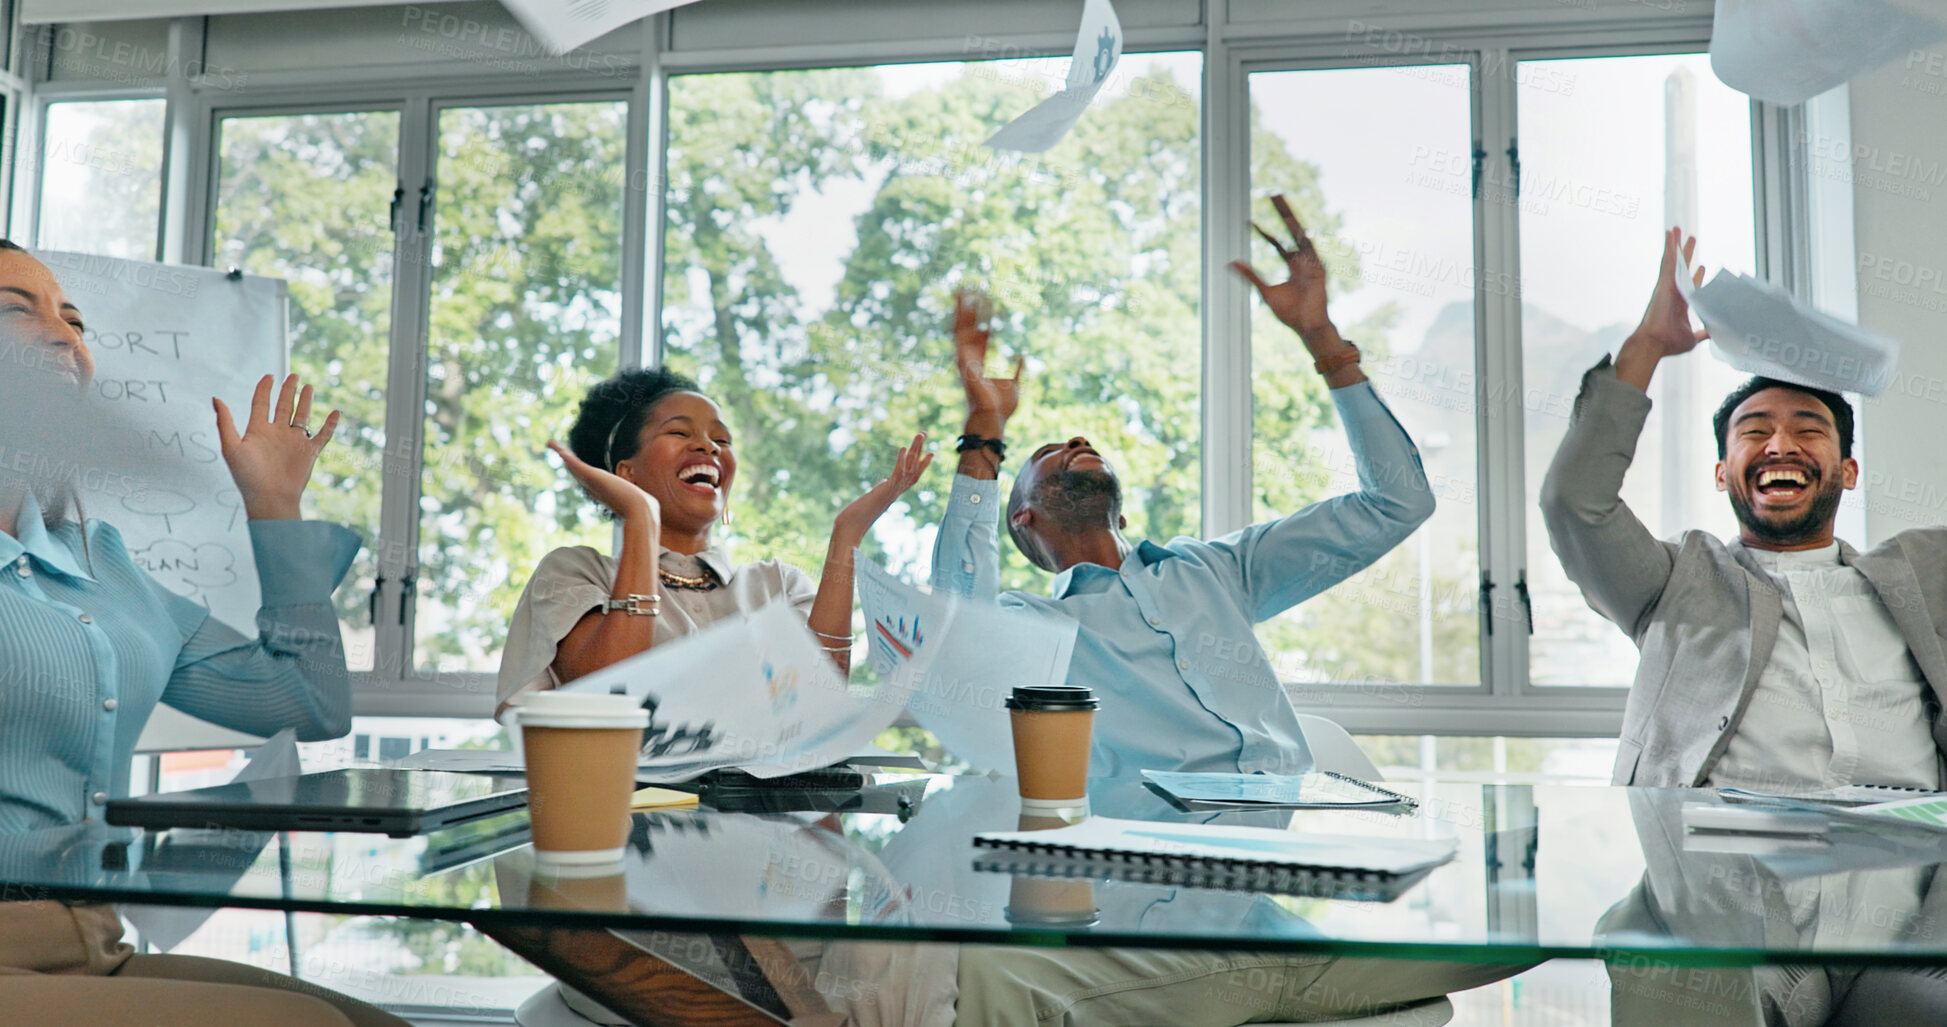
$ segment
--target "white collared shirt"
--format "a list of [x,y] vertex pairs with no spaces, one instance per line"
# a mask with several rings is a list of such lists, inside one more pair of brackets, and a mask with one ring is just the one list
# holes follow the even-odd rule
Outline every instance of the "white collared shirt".
[[1837,542],[1821,549],[1795,552],[1750,551],[1782,586],[1783,614],[1774,650],[1720,763],[1711,772],[1709,784],[1773,790],[1815,790],[1850,785],[1889,785],[1933,790],[1940,787],[1922,674],[1889,610],[1860,571],[1842,563]]

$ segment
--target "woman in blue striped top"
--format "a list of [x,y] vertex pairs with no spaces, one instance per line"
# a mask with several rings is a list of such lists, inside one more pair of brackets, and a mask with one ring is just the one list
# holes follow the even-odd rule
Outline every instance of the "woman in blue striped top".
[[[310,428],[312,388],[288,376],[272,404],[273,378],[260,381],[242,432],[222,399],[212,400],[221,451],[242,498],[263,590],[255,640],[212,618],[204,607],[165,590],[135,563],[112,525],[71,519],[71,485],[90,463],[89,447],[76,439],[101,423],[84,402],[94,371],[79,312],[44,265],[12,243],[0,240],[0,532],[0,833],[50,829],[98,818],[108,799],[126,794],[132,748],[159,700],[227,727],[265,735],[290,726],[306,741],[339,737],[350,729],[349,683],[331,595],[359,546],[355,535],[341,526],[300,519],[299,500],[319,451],[329,442],[340,415],[334,410],[315,433]],[[181,956],[133,956],[112,908],[49,902],[0,902],[0,1001],[9,1022],[279,1023],[283,1025],[403,1024],[386,1013],[298,981],[239,964]]]

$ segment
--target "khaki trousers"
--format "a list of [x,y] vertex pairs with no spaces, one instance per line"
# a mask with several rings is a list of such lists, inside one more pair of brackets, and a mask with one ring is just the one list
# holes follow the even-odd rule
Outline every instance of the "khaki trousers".
[[22,1027],[80,1024],[124,1024],[145,1027],[210,1027],[215,1024],[274,1024],[278,1027],[408,1027],[406,1022],[376,1008],[292,977],[240,963],[191,956],[137,955],[122,940],[122,923],[111,907],[103,905],[68,906],[57,902],[0,902],[0,1021]]
[[1097,948],[1043,948],[968,945],[961,949],[956,1027],[999,1027],[1113,1025],[1120,1027],[1226,1027],[1253,1022],[1331,1020],[1368,1014],[1480,986],[1515,975],[1529,966],[1515,966],[1267,953]]

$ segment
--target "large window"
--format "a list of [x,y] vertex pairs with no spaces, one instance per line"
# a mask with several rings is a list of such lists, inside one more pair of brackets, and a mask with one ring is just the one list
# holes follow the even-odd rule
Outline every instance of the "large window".
[[135,259],[153,259],[157,251],[162,172],[165,101],[158,99],[51,103],[45,108],[37,244],[44,248]]
[[[1534,607],[1529,676],[1534,685],[1628,685],[1638,656],[1627,635],[1591,610],[1551,552],[1538,507],[1540,484],[1563,435],[1582,374],[1605,353],[1614,353],[1639,320],[1652,285],[1662,229],[1679,224],[1699,237],[1697,260],[1708,268],[1753,273],[1754,247],[1749,100],[1715,80],[1705,54],[1524,61],[1518,80],[1521,158],[1520,221],[1528,581]],[[1715,443],[1709,419],[1719,401],[1745,377],[1701,349],[1661,364],[1650,389],[1654,407],[1626,481],[1622,497],[1658,538],[1697,527],[1730,539],[1738,531],[1728,503],[1714,488]]]
[[609,531],[544,447],[549,438],[562,438],[587,387],[617,369],[626,106],[620,101],[505,106],[454,106],[437,112],[436,207],[420,484],[418,565],[412,639],[417,666],[442,671],[495,671],[509,618],[530,570],[551,546],[581,543],[608,549]]
[[[370,543],[378,538],[385,477],[387,373],[392,314],[394,241],[389,212],[398,177],[399,115],[394,110],[311,114],[263,114],[223,118],[219,124],[214,256],[216,263],[288,281],[291,300],[291,367],[318,388],[321,401],[344,412],[306,496],[309,515],[351,526]],[[378,573],[375,549],[363,547],[346,583],[336,594],[351,669],[373,670],[375,650],[369,599]]]
[[[1009,433],[1020,453],[1045,440],[1088,435],[1122,470],[1130,538],[1225,532],[1357,488],[1355,466],[1329,396],[1300,346],[1222,267],[1235,256],[1275,263],[1242,222],[1272,223],[1268,194],[1289,195],[1332,269],[1331,308],[1380,394],[1420,447],[1438,504],[1432,522],[1348,581],[1261,626],[1258,637],[1300,699],[1369,732],[1498,731],[1501,712],[1531,717],[1517,730],[1559,734],[1612,728],[1635,657],[1626,637],[1591,613],[1547,546],[1535,500],[1582,371],[1623,338],[1647,295],[1660,225],[1679,219],[1699,232],[1705,264],[1786,277],[1755,254],[1752,105],[1709,74],[1707,17],[1623,14],[1581,28],[1578,14],[1506,51],[1482,35],[1356,22],[1329,26],[1278,5],[1234,5],[1219,37],[1171,4],[1122,11],[1137,46],[1066,139],[1045,154],[996,153],[980,145],[995,128],[1062,86],[1067,58],[1044,58],[1052,22],[1027,35],[907,52],[886,24],[842,33],[799,10],[760,22],[729,0],[679,9],[658,32],[613,37],[583,59],[496,67],[397,44],[395,19],[310,14],[371,44],[341,86],[316,82],[327,47],[223,18],[169,36],[248,80],[161,67],[157,80],[116,84],[59,75],[27,112],[40,148],[36,243],[139,257],[172,250],[291,282],[293,361],[347,416],[309,495],[311,513],[352,525],[368,542],[337,602],[367,713],[485,713],[511,610],[532,566],[557,545],[611,545],[611,527],[542,447],[564,433],[589,385],[627,364],[660,360],[696,376],[727,411],[744,465],[721,536],[742,560],[776,557],[817,572],[835,513],[888,470],[895,447],[922,429],[947,453],[963,417],[947,322],[956,290],[986,291],[1001,311],[992,370],[1026,357],[1024,404]],[[1729,533],[1729,513],[1710,485],[1709,409],[1736,377],[1705,353],[1666,365],[1626,497],[1659,535],[1694,526]],[[923,580],[950,472],[945,461],[879,523],[867,550],[898,573]],[[1003,585],[1037,591],[1049,585],[1003,538]],[[1791,132],[1766,132],[1758,156],[1789,169]],[[782,49],[772,68],[725,57],[757,43]],[[943,4],[937,30],[958,32],[969,9]],[[164,156],[166,139],[208,152]]]
[[[1470,67],[1464,64],[1257,72],[1252,75],[1252,219],[1282,234],[1265,196],[1283,192],[1311,234],[1332,277],[1331,312],[1343,335],[1361,347],[1366,375],[1419,447],[1437,503],[1433,520],[1367,570],[1258,628],[1282,679],[1314,685],[1475,684],[1481,672],[1475,581],[1479,573],[1476,486],[1473,220],[1470,181]],[[1300,340],[1259,305],[1252,325],[1253,519],[1263,520],[1359,487],[1357,470],[1325,388]],[[1262,266],[1277,268],[1276,257],[1260,242],[1253,252]]]
[[[1115,462],[1125,480],[1130,535],[1165,538],[1199,530],[1199,425],[1199,57],[1194,54],[1132,54],[1070,138],[1043,155],[1002,154],[980,147],[1001,112],[1025,110],[1057,84],[1067,62],[1013,61],[677,77],[672,81],[663,345],[669,365],[694,374],[727,411],[743,463],[730,531],[743,559],[774,555],[816,572],[836,512],[890,469],[894,448],[924,429],[946,453],[964,418],[964,400],[952,368],[949,323],[955,289],[983,290],[1003,315],[992,371],[1018,353],[1027,359],[1022,409],[1007,430],[1016,454],[1043,441],[1085,434]],[[898,572],[922,576],[951,473],[945,463],[880,524],[878,556]],[[1006,585],[1046,589],[1046,578],[1003,541]]]

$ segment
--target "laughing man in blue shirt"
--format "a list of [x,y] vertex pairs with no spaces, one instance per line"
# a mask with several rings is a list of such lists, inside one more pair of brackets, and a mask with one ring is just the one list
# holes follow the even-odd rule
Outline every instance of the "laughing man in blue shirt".
[[[1272,199],[1296,243],[1289,248],[1259,228],[1287,264],[1289,281],[1268,285],[1242,260],[1231,266],[1255,287],[1271,311],[1298,335],[1326,380],[1357,463],[1360,489],[1208,542],[1180,536],[1162,545],[1124,538],[1120,482],[1111,463],[1080,435],[1034,449],[1016,478],[1005,512],[1009,533],[1030,562],[1057,574],[1050,597],[1011,592],[997,596],[1002,605],[1075,619],[1079,629],[1068,681],[1094,689],[1103,702],[1095,724],[1091,775],[1127,775],[1142,769],[1290,773],[1311,769],[1312,759],[1293,708],[1252,627],[1331,587],[1382,557],[1431,516],[1435,505],[1416,448],[1361,372],[1357,347],[1341,338],[1326,310],[1326,273],[1310,240],[1282,196]],[[969,406],[959,468],[934,550],[934,589],[978,599],[998,592],[997,481],[1004,425],[1018,405],[1019,366],[1011,379],[985,376],[988,335],[979,310],[963,299],[956,310],[955,351]]]

